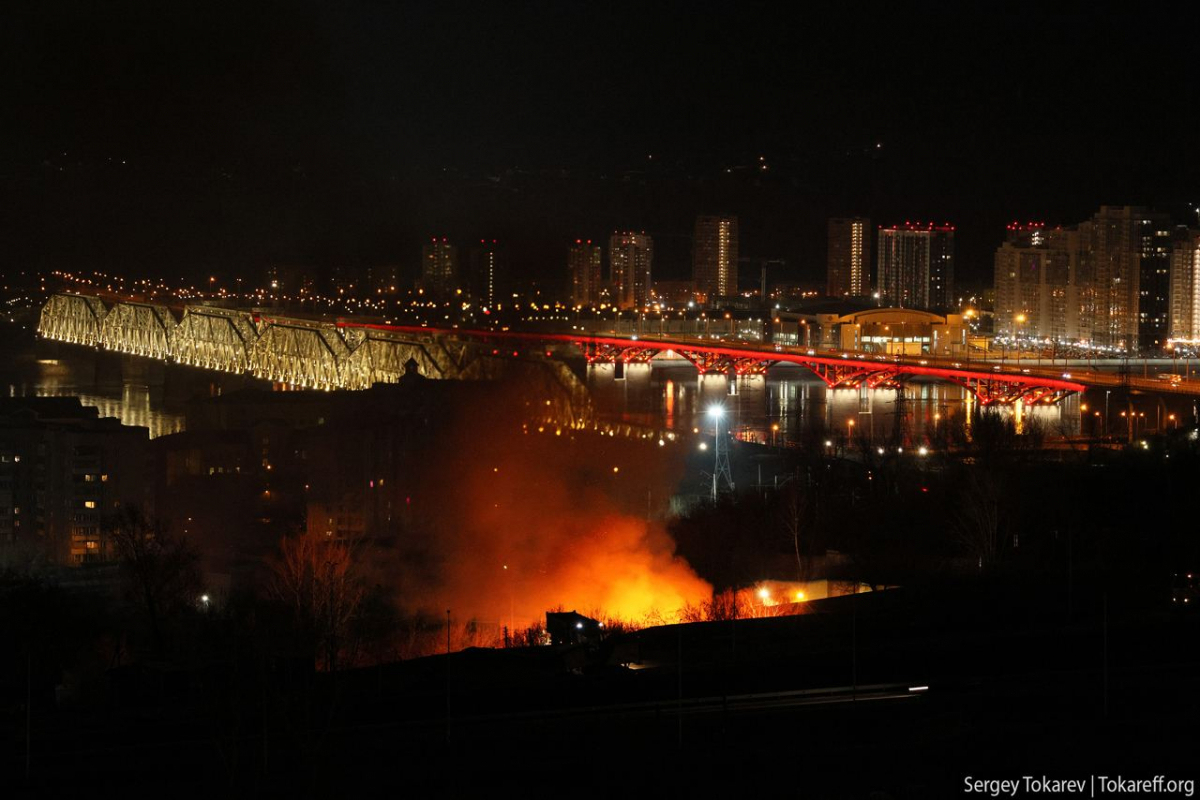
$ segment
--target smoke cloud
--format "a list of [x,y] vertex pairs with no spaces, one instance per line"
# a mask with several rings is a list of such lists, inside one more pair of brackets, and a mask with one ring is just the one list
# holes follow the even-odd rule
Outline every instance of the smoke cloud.
[[677,609],[710,597],[712,588],[674,553],[674,543],[659,521],[683,473],[683,443],[658,444],[657,438],[613,437],[533,422],[518,412],[531,406],[529,399],[515,403],[490,400],[470,403],[456,415],[456,421],[415,461],[420,473],[404,502],[411,512],[401,553],[399,598],[404,607],[442,614],[450,607],[458,618],[524,626],[556,608],[635,620],[673,618]]

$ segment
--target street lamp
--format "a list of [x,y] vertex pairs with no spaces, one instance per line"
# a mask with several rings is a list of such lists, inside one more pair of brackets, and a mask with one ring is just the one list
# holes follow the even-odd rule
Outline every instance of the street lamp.
[[1026,322],[1027,318],[1024,313],[1018,313],[1015,318],[1016,362],[1019,369],[1021,351],[1020,332],[1020,326]]
[[1105,411],[1103,416],[1104,424],[1104,435],[1108,436],[1107,424],[1110,417],[1109,412],[1109,397],[1111,393],[1111,390],[1105,390]]
[[964,332],[965,340],[966,361],[969,363],[970,359],[971,339],[970,335],[971,331],[971,323],[976,314],[974,309],[969,308],[965,310],[963,315],[966,320],[966,327]]
[[714,504],[718,501],[720,480],[723,475],[731,490],[734,488],[728,456],[727,449],[720,433],[720,423],[725,413],[725,407],[719,404],[714,404],[708,408],[707,414],[713,420],[714,428],[714,468],[712,478],[712,500]]

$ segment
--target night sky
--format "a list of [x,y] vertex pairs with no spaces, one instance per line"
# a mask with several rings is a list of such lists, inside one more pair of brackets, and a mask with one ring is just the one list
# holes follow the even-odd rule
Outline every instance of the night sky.
[[1156,4],[1131,5],[1109,18],[1095,4],[1050,12],[989,4],[995,15],[933,5],[804,4],[696,3],[209,3],[57,2],[0,12],[4,102],[0,108],[0,175],[6,193],[0,235],[3,268],[98,268],[138,276],[258,275],[266,264],[400,264],[415,275],[421,241],[432,234],[508,241],[517,276],[556,281],[564,271],[567,240],[604,237],[617,226],[643,229],[655,236],[657,277],[686,277],[695,214],[739,213],[743,257],[786,259],[778,278],[820,280],[825,266],[824,220],[831,215],[866,214],[877,224],[929,219],[957,224],[960,278],[990,281],[992,253],[1010,219],[1074,224],[1103,204],[1150,204],[1194,223],[1189,207],[1200,202],[1195,18]]

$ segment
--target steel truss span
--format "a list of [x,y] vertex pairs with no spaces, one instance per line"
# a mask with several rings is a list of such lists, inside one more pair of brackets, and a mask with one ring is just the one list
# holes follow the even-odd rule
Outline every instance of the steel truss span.
[[38,330],[41,335],[47,338],[70,343],[92,346],[100,345],[104,320],[109,310],[99,298],[89,296],[56,294],[50,297],[40,314]]
[[477,337],[458,337],[455,332],[400,328],[260,315],[244,310],[194,304],[179,307],[123,301],[108,305],[98,297],[73,294],[52,294],[40,313],[38,332],[43,338],[207,369],[242,374],[301,388],[360,390],[382,383],[396,383],[411,369],[427,379],[488,380],[513,376],[548,400],[542,416],[558,427],[581,428],[595,424],[594,411],[585,386],[563,363],[541,358],[510,358]]
[[[644,364],[665,353],[685,358],[702,374],[760,375],[776,363],[795,363],[809,368],[831,388],[894,388],[909,378],[922,377],[956,383],[970,391],[982,405],[1047,404],[1084,389],[1084,383],[1021,371],[984,370],[911,359],[881,359],[858,354],[822,355],[767,345],[742,345],[693,339],[645,339],[565,334],[469,330],[371,324],[344,320],[335,322],[259,315],[246,311],[196,304],[179,307],[121,301],[109,306],[97,297],[71,294],[51,295],[41,313],[38,332],[46,338],[217,370],[251,374],[264,379],[312,389],[363,389],[375,384],[396,382],[411,368],[426,378],[485,379],[512,372],[514,359],[549,365],[550,344],[579,347],[588,363]],[[557,370],[550,380],[563,386],[563,412],[573,419],[588,418],[586,394],[567,370]]]

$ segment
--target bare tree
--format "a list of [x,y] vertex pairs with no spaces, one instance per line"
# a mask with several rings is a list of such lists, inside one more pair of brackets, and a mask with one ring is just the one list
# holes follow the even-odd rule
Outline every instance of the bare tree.
[[975,560],[981,571],[992,567],[998,559],[1002,542],[1004,517],[1002,506],[1002,490],[999,479],[992,471],[982,468],[976,468],[967,472],[962,495],[955,516],[955,524],[959,540],[967,551]]
[[1035,452],[1041,450],[1049,433],[1049,426],[1045,421],[1038,417],[1030,415],[1023,423],[1021,435],[1019,441],[1022,450],[1026,452]]
[[323,652],[325,670],[337,671],[339,651],[345,648],[348,629],[355,618],[366,594],[364,582],[356,571],[351,545],[327,539],[312,533],[281,539],[279,555],[272,565],[271,594],[289,607],[304,645],[315,659]]
[[160,653],[164,647],[164,623],[167,618],[196,603],[201,589],[198,554],[184,538],[170,535],[165,524],[156,519],[147,518],[141,511],[133,507],[126,508],[104,521],[103,528],[108,544],[120,565],[128,599],[141,608],[146,618],[154,649]]
[[1040,450],[1047,436],[1047,425],[1038,417],[1030,415],[1023,419],[1019,430],[1014,414],[1005,414],[993,406],[976,410],[972,421],[971,438],[974,453],[985,461],[1007,460],[1024,457]]
[[1019,435],[1013,417],[1003,414],[994,407],[977,407],[974,412],[970,433],[972,448],[975,455],[984,460],[989,461],[1011,453],[1016,447]]
[[721,591],[714,591],[710,599],[701,601],[697,605],[688,604],[679,611],[679,622],[698,622],[727,621],[741,618],[747,610],[739,601],[738,591],[732,588],[727,588]]
[[784,533],[790,540],[792,544],[797,566],[797,577],[802,580],[807,578],[807,572],[801,552],[801,539],[806,501],[799,486],[793,481],[791,485],[785,488],[781,501],[780,511]]

